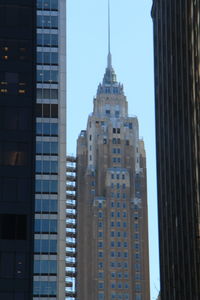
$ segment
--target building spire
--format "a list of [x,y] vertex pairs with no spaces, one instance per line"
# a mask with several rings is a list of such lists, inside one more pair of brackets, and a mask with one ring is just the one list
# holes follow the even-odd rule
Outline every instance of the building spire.
[[108,53],[107,66],[109,69],[112,68],[112,58],[110,50],[110,0],[108,0]]

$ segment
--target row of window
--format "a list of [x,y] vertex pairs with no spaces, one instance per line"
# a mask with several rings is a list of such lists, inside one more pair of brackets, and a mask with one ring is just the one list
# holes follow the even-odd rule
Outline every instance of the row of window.
[[[126,188],[126,184],[124,182],[123,184],[117,183],[111,183],[111,188],[115,188],[120,189],[121,186],[124,190]],[[111,176],[112,179],[114,179],[114,177],[112,178],[112,175],[114,175],[113,173]]]
[[[128,300],[129,298],[129,294],[121,294],[121,293],[119,294],[115,292],[116,293],[111,293],[111,299],[115,299],[122,300],[120,299]],[[103,292],[99,292],[98,295],[98,300],[104,300],[105,298],[104,299],[104,294]],[[140,298],[136,298],[137,300],[141,300],[141,298],[139,299]]]
[[37,9],[52,10],[58,10],[58,0],[37,0]]
[[36,123],[36,135],[51,136],[57,136],[58,134],[58,123]]
[[[110,253],[110,257],[113,258],[128,258],[128,252],[117,252],[111,251]],[[104,252],[103,251],[99,251],[98,253],[98,257],[101,258],[105,257],[104,256]]]
[[[112,153],[116,154],[120,154],[121,153],[121,149],[119,148],[113,148],[112,151]],[[123,179],[125,179],[124,177]]]
[[[128,244],[125,240],[125,242],[119,242],[121,241],[116,242],[112,241],[110,243],[110,247],[113,248],[115,247],[122,248],[122,247],[127,248]],[[101,241],[99,242],[98,243],[98,248],[103,248],[104,247],[104,243]]]
[[45,240],[41,240],[35,239],[34,242],[34,252],[37,253],[49,253],[54,254],[52,253],[57,253],[57,240],[48,240],[50,239]]
[[57,65],[58,65],[58,53],[56,52],[37,52],[37,63],[40,64]]
[[37,70],[37,82],[53,83],[57,83],[58,81],[58,71],[52,70]]
[[44,117],[42,118],[58,118],[58,104],[41,104],[37,103],[36,106],[36,117],[40,118]]
[[54,16],[48,15],[49,16],[41,15],[37,15],[37,27],[42,28],[58,28],[58,16]]
[[36,154],[40,154],[53,155],[57,155],[58,153],[58,143],[56,142],[45,142],[40,141],[36,142]]
[[37,274],[56,274],[57,272],[57,261],[55,260],[35,260],[34,263],[34,273]]
[[[126,211],[120,212],[119,211],[117,212],[112,211],[111,213],[110,211],[110,217],[113,218],[116,216],[118,218],[122,217],[125,218],[127,217],[127,212]],[[104,216],[103,212],[100,211],[98,214],[99,219],[100,218],[103,218]]]
[[[111,237],[121,237],[126,238],[127,236],[127,232],[125,231],[122,232],[118,231],[114,232],[116,231],[111,231],[110,234]],[[99,231],[98,233],[98,237],[101,238],[103,238],[103,231]]]
[[[110,267],[113,268],[122,268],[127,269],[128,267],[128,263],[126,262],[113,261],[111,262],[110,263]],[[99,269],[103,269],[104,268],[104,264],[103,262],[99,262],[98,265]]]
[[[126,208],[127,206],[126,202],[121,203],[119,202],[112,202],[114,201],[110,202],[110,207],[112,208],[116,207],[117,208]],[[110,194],[111,198],[116,198],[114,197],[120,198],[120,193],[117,193],[116,195],[113,193]],[[102,208],[103,206],[103,205],[100,201],[98,204],[98,208]],[[124,198],[126,198],[126,194],[124,194],[126,193],[122,194],[122,198],[126,199]]]
[[[122,197],[124,199],[126,199],[126,193],[120,194],[121,193],[116,193],[116,194],[112,192],[111,191],[110,197],[113,198],[117,198],[118,199]],[[115,186],[112,187],[115,188]],[[112,201],[111,203],[113,203]],[[112,205],[111,207],[113,207]]]
[[[127,222],[123,222],[117,221],[118,222],[111,221],[110,223],[110,227],[115,227],[115,226],[119,228],[121,227],[126,228],[127,228]],[[98,222],[98,227],[101,228],[103,227],[103,222]]]
[[36,160],[36,173],[38,174],[42,173],[40,174],[57,174],[58,172],[58,162],[56,161],[46,161]]
[[120,163],[121,162],[121,158],[119,157],[113,157],[112,160],[113,163]]
[[57,193],[58,191],[58,184],[57,180],[36,180],[35,183],[35,192],[38,193]]
[[38,233],[57,233],[57,220],[41,219],[35,219],[35,232]]
[[41,88],[37,88],[36,93],[37,91],[37,99],[58,99],[58,89],[53,89]]
[[37,36],[37,46],[54,47],[58,47],[58,34],[52,34],[38,33]]
[[57,200],[53,199],[36,199],[35,202],[35,212],[46,213],[56,213],[57,211]]
[[33,292],[34,296],[39,295],[37,296],[41,295],[52,296],[56,296],[57,292],[57,283],[52,281],[34,281],[33,284]]
[[[129,288],[129,284],[125,282],[125,283],[118,282],[118,283],[113,282],[110,284],[110,288],[113,289],[127,289]],[[104,289],[104,284],[103,282],[99,282],[98,284],[98,288],[100,289]]]

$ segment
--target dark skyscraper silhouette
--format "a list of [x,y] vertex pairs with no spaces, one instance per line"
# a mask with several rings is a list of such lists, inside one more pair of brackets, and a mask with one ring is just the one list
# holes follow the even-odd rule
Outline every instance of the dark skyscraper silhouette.
[[65,53],[66,41],[65,37],[66,5],[66,0],[0,0],[0,300],[28,300],[49,299],[56,300],[65,298],[65,277],[66,231],[66,176],[65,172],[66,154],[66,136],[65,132],[66,124],[65,120],[66,116],[66,89]]
[[157,157],[158,199],[159,227],[160,261],[161,300],[200,300],[200,246],[199,242],[200,234],[200,181],[200,73],[200,4],[199,0],[154,0],[152,10],[152,15],[154,26],[155,89],[156,131]]
[[0,1],[0,94],[0,299],[17,300],[32,299],[33,263],[33,236],[34,192],[34,171],[35,149],[35,122],[34,115],[36,98],[35,95],[36,90],[35,71],[35,21],[36,9],[33,0],[24,0],[19,1],[8,0],[4,1]]

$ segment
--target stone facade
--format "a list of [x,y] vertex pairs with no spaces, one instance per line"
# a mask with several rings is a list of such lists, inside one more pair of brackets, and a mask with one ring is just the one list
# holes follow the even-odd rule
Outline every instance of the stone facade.
[[77,299],[82,300],[113,299],[150,300],[149,283],[148,229],[146,178],[146,159],[143,141],[139,139],[138,121],[136,117],[128,117],[128,104],[123,90],[123,86],[116,81],[116,76],[111,64],[111,53],[108,57],[108,63],[102,84],[99,85],[94,103],[93,113],[88,117],[87,129],[82,131],[77,142]]

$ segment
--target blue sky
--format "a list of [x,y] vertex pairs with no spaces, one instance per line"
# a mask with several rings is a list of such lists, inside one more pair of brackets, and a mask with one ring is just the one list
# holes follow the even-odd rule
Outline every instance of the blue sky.
[[[129,105],[129,114],[138,116],[140,131],[140,136],[144,139],[147,157],[148,193],[149,225],[150,263],[151,287],[151,300],[156,299],[159,289],[159,271],[158,248],[156,173],[155,148],[154,94],[153,65],[153,44],[152,21],[150,15],[152,0],[141,0],[137,1],[129,0],[110,0],[111,4],[111,49],[113,66],[117,75],[118,82],[123,83],[125,92]],[[68,131],[67,140],[67,150],[69,154],[76,154],[76,140],[81,130],[86,128],[88,114],[92,112],[93,108],[93,97],[95,96],[98,84],[101,82],[105,70],[108,50],[107,33],[107,0],[68,0],[67,19],[67,100],[67,127]]]

